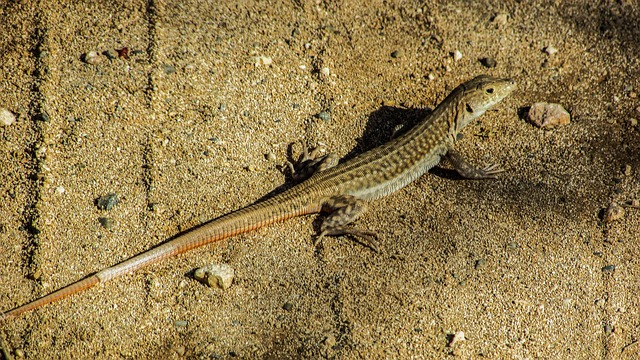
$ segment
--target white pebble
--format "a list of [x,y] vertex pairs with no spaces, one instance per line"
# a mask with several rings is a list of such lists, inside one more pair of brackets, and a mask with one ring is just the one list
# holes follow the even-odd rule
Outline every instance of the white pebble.
[[456,332],[455,332],[448,346],[451,347],[453,347],[457,342],[464,341],[465,339],[465,337],[464,332],[460,331]]
[[433,73],[429,73],[428,75],[428,79],[431,81],[433,81],[435,79],[435,75]]
[[64,187],[63,186],[59,186],[55,188],[55,192],[59,194],[62,194],[66,191]]
[[320,73],[324,76],[329,76],[330,74],[330,69],[327,67],[323,67],[320,71]]
[[608,223],[618,220],[624,217],[625,213],[625,211],[623,207],[614,202],[613,201],[605,211],[603,218],[604,221]]
[[0,124],[7,126],[8,126],[15,122],[16,119],[14,114],[10,111],[9,110],[4,108],[0,108]]
[[558,52],[558,50],[556,48],[551,45],[548,46],[544,48],[544,52],[548,54],[548,55],[552,55]]
[[194,274],[194,278],[203,283],[213,287],[215,286],[224,290],[228,289],[232,284],[235,273],[233,268],[226,264],[213,264],[208,266],[202,267],[196,270]]
[[102,62],[103,58],[100,54],[95,51],[89,51],[83,57],[85,62],[92,65],[95,65],[101,62]]
[[453,54],[454,61],[458,61],[461,60],[463,55],[462,54],[459,50],[455,50],[455,52]]
[[258,55],[260,56],[255,56],[251,57],[251,60],[256,67],[263,65],[266,66],[270,66],[273,62],[272,58],[262,55]]
[[504,25],[507,23],[508,17],[509,15],[506,13],[499,13],[501,14],[497,14],[493,19],[493,22],[497,24],[498,25]]

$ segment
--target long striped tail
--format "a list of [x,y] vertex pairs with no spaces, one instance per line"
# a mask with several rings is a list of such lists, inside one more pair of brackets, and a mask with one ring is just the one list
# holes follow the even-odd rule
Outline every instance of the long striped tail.
[[92,287],[98,284],[137,270],[143,267],[177,255],[198,247],[233,236],[255,230],[270,224],[298,216],[320,212],[320,207],[316,205],[304,206],[300,200],[283,193],[278,196],[225,215],[179,236],[174,239],[142,253],[111,267],[107,268],[45,296],[1,314],[0,315],[0,322],[9,320],[21,314],[62,299]]

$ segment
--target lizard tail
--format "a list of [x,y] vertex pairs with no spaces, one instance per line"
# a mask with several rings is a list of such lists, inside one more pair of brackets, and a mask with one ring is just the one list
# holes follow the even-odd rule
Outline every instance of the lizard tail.
[[65,298],[75,293],[85,290],[94,286],[101,280],[94,274],[82,280],[78,281],[52,293],[2,314],[0,314],[0,321],[7,321],[21,314],[55,301]]
[[6,321],[26,312],[64,298],[92,287],[98,284],[134,271],[143,267],[177,255],[198,247],[236,235],[254,230],[270,224],[288,219],[292,217],[320,212],[320,205],[301,205],[299,199],[294,199],[283,207],[277,198],[272,198],[263,202],[255,204],[223,216],[185,233],[171,240],[94,274],[43,297],[13,309],[5,313],[0,313],[0,322]]

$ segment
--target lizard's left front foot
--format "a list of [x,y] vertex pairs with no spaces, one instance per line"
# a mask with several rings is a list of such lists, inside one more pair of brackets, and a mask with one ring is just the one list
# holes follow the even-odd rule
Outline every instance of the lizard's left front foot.
[[477,168],[469,163],[454,149],[449,149],[446,155],[446,157],[451,163],[459,174],[463,177],[469,179],[497,179],[496,175],[505,171],[503,168],[496,164],[493,164],[483,168]]

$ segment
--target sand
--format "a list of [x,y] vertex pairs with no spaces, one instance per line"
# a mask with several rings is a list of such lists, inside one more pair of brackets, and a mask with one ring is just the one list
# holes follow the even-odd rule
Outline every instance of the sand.
[[[378,254],[346,238],[327,238],[318,248],[312,244],[319,222],[313,217],[302,217],[195,250],[24,315],[0,326],[8,353],[16,358],[117,359],[335,358],[344,359],[377,358],[614,359],[640,357],[640,210],[627,208],[623,218],[606,224],[601,216],[607,205],[640,198],[640,76],[640,4],[635,1],[409,1],[275,2],[189,1],[172,3],[131,1],[81,2],[66,5],[47,0],[0,2],[0,106],[15,114],[16,122],[0,129],[0,311],[6,311],[144,251],[192,227],[246,205],[293,181],[283,169],[290,146],[297,155],[301,141],[313,146],[320,144],[341,157],[351,157],[388,140],[396,126],[422,118],[458,84],[482,73],[515,78],[519,90],[467,129],[457,148],[476,165],[500,164],[508,171],[493,181],[467,181],[454,177],[443,165],[390,197],[373,203],[357,225],[380,233],[382,251]],[[571,114],[570,125],[543,131],[524,120],[525,109],[536,102],[561,103]],[[235,269],[234,283],[228,290],[212,289],[189,276],[194,269],[219,262]],[[110,210],[98,210],[96,199],[113,192],[121,201]],[[495,68],[482,65],[480,58],[495,59]]]

